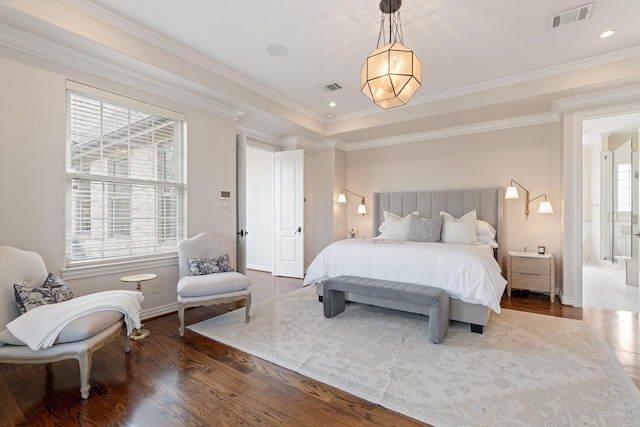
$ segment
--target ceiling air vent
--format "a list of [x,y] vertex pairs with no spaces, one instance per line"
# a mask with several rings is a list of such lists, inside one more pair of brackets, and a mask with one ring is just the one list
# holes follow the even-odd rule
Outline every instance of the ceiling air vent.
[[332,92],[337,90],[342,89],[342,85],[340,83],[336,82],[325,85],[325,86],[321,87],[325,90],[329,92]]
[[594,3],[590,3],[585,5],[572,9],[559,13],[555,15],[551,16],[549,20],[550,28],[556,28],[563,25],[570,23],[577,22],[589,19]]

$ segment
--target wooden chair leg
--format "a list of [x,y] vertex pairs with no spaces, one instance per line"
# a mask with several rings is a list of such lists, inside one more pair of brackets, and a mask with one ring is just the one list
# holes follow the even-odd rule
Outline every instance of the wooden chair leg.
[[179,329],[179,336],[182,337],[184,336],[185,325],[184,320],[184,313],[185,309],[184,304],[178,304],[178,308],[179,324],[180,322]]
[[250,320],[251,297],[251,294],[248,294],[245,298],[245,323],[248,323]]

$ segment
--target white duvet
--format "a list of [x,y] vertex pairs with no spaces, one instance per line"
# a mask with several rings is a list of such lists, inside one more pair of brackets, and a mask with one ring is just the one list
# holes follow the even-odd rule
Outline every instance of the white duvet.
[[471,245],[398,241],[374,242],[375,239],[346,239],[334,242],[321,251],[308,268],[303,285],[314,284],[339,275],[348,275],[427,285],[446,290],[450,296],[471,303],[481,304],[500,314],[500,301],[507,282],[501,275],[501,269],[494,257],[492,248],[485,244]]

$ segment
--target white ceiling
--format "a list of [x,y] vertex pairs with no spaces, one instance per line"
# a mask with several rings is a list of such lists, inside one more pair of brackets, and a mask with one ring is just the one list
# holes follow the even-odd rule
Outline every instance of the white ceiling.
[[[405,0],[400,8],[405,45],[414,50],[423,63],[423,85],[408,105],[383,112],[360,92],[360,70],[367,55],[376,47],[381,15],[377,0],[80,0],[58,0],[65,4],[161,47],[168,48],[224,77],[301,115],[279,113],[266,102],[235,102],[228,92],[218,100],[244,112],[239,124],[282,137],[298,135],[318,140],[335,138],[347,142],[397,135],[400,126],[406,133],[456,124],[456,119],[447,119],[452,123],[434,123],[441,112],[476,108],[498,102],[507,103],[530,97],[526,104],[512,105],[513,115],[549,110],[551,101],[586,86],[598,83],[598,76],[588,74],[559,85],[548,80],[555,76],[640,55],[640,0],[595,0],[590,19],[551,29],[548,21],[552,15],[586,4],[589,0]],[[272,56],[266,52],[269,45],[283,45],[289,50],[286,56]],[[321,87],[335,81],[344,88],[331,94]],[[29,8],[16,0],[4,0],[5,6],[25,10]],[[597,38],[606,29],[617,29],[616,35],[606,39]],[[11,14],[0,14],[0,20],[17,22]],[[328,107],[331,100],[338,104],[335,108]],[[504,92],[489,93],[502,87]]]

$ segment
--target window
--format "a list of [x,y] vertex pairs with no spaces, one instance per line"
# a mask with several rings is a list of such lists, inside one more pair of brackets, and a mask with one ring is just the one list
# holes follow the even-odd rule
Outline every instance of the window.
[[178,242],[186,237],[185,120],[179,114],[91,88],[68,82],[67,89],[67,115],[66,162],[67,192],[66,261],[68,266],[90,263],[149,257],[176,252]]
[[632,167],[631,163],[622,163],[618,165],[617,188],[617,212],[632,212]]

